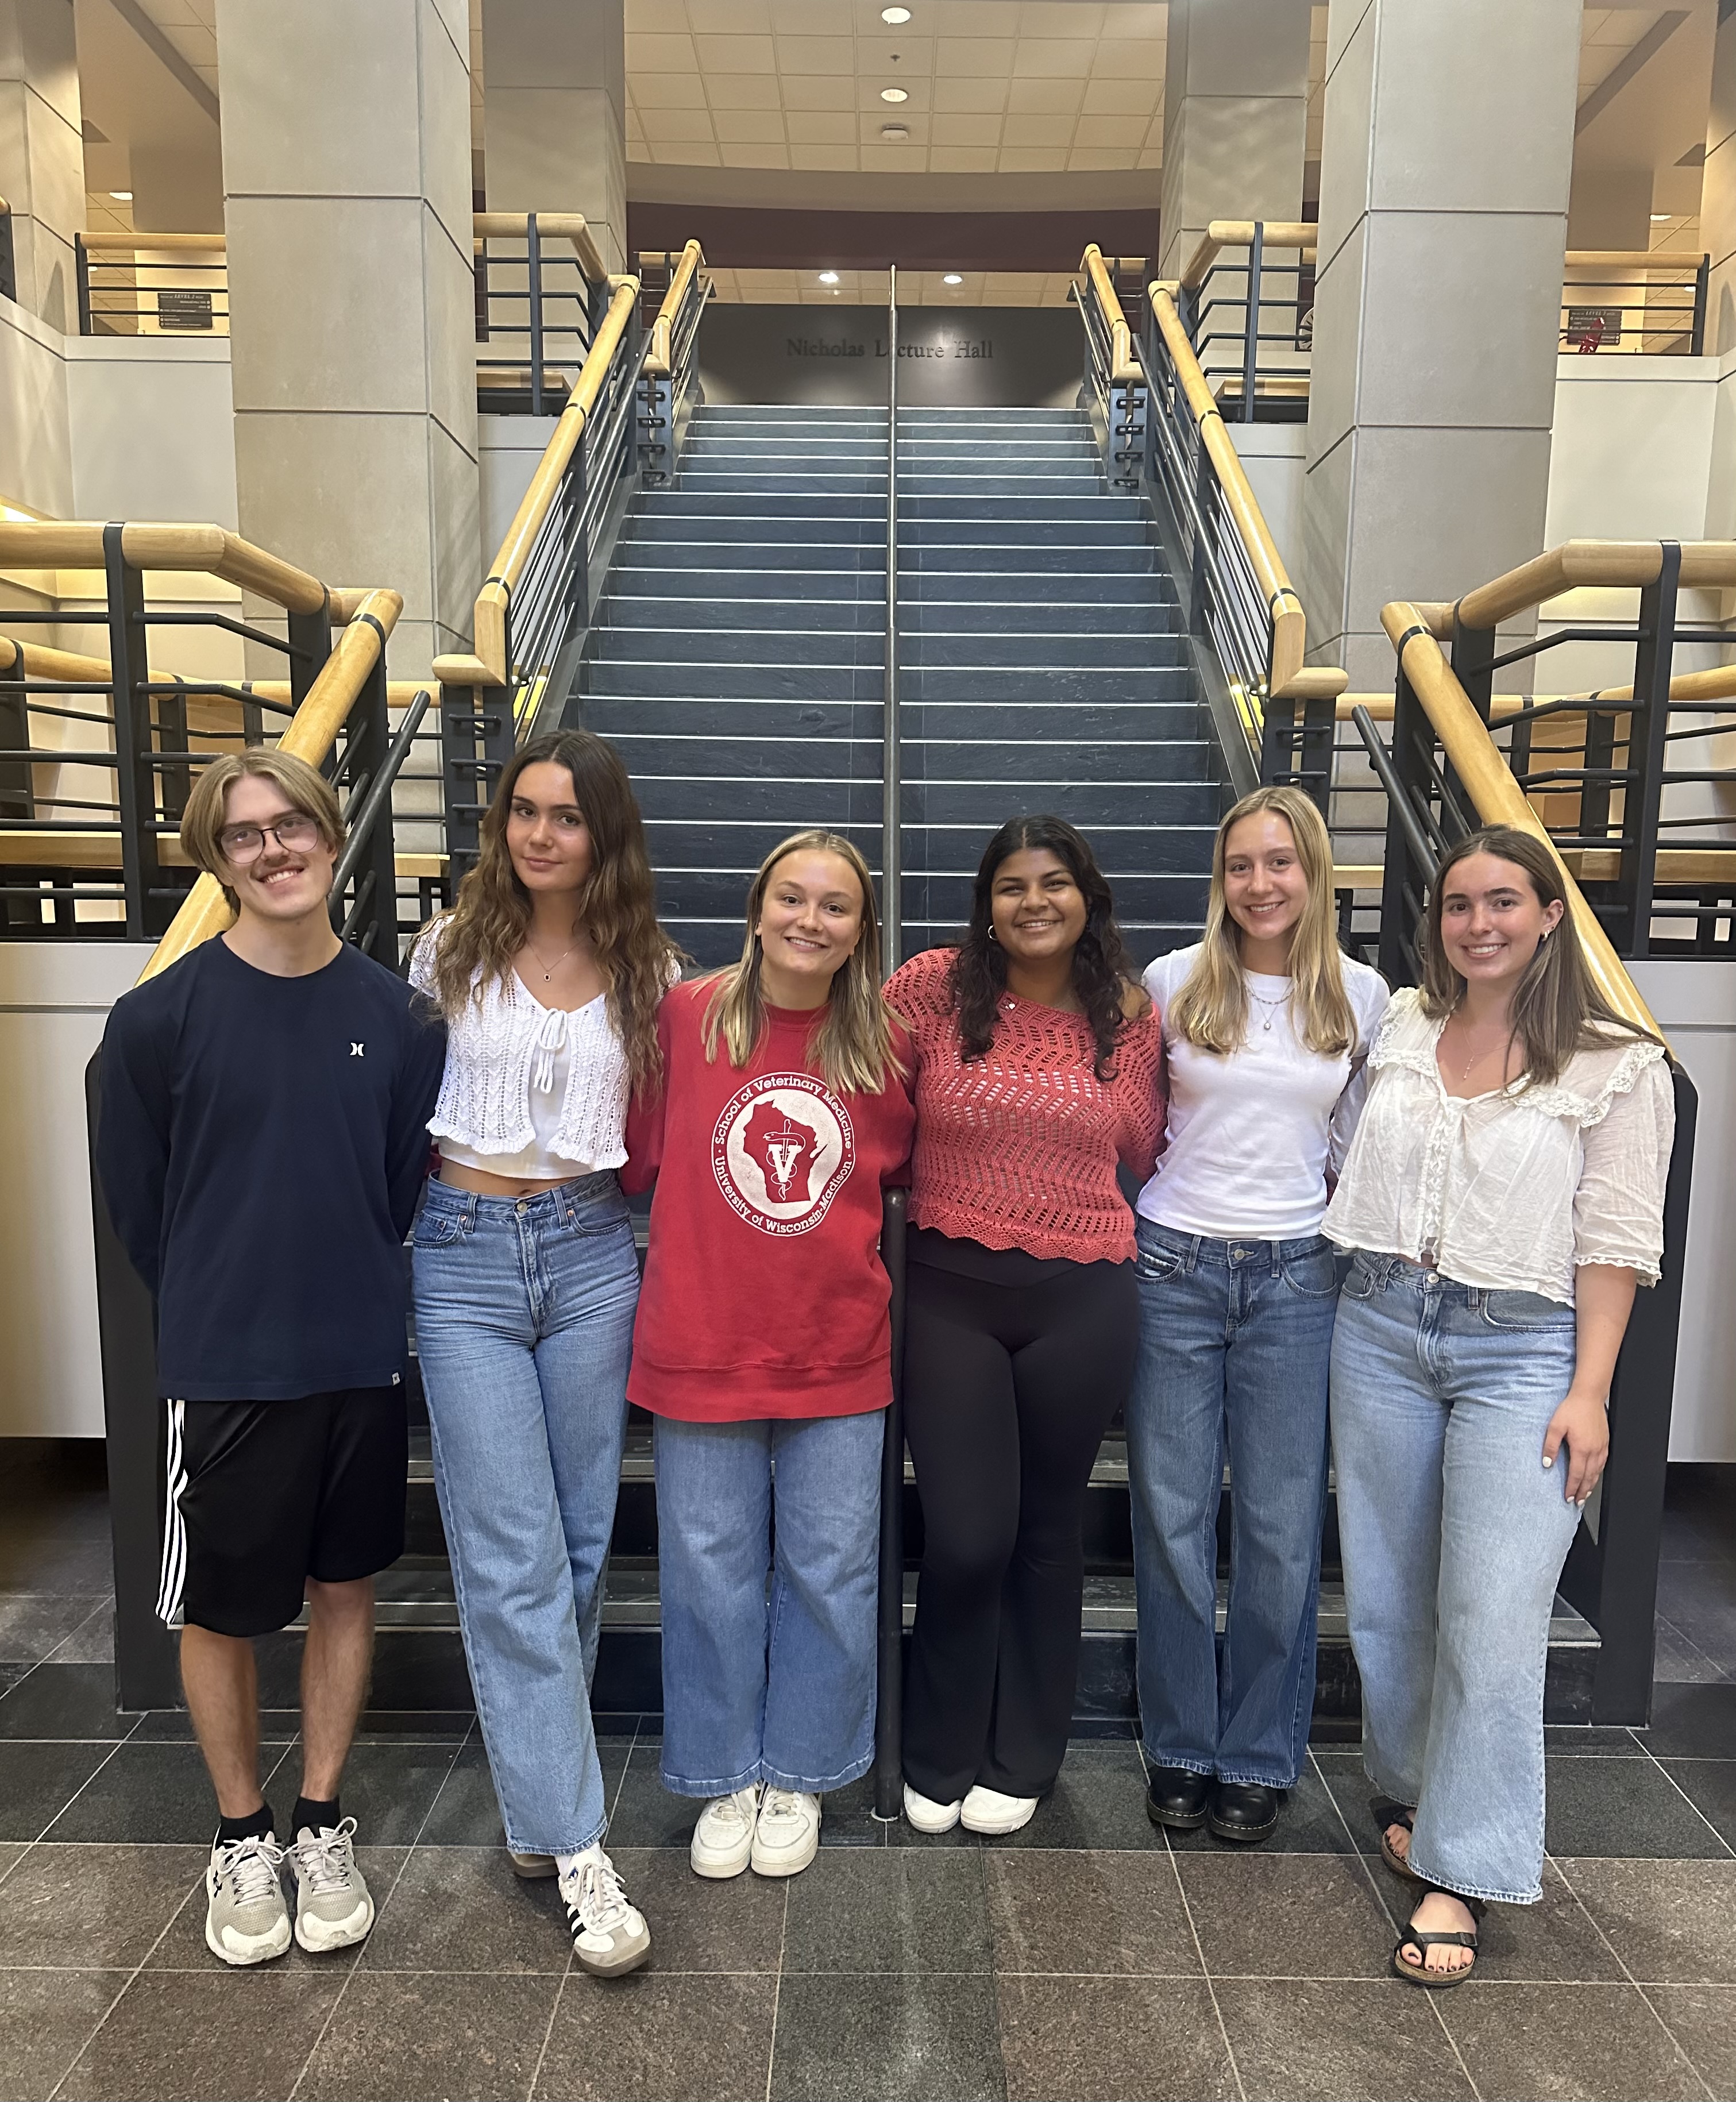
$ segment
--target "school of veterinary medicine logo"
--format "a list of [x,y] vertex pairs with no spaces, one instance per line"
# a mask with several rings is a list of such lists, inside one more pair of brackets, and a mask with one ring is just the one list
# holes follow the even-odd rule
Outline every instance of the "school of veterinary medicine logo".
[[724,1107],[714,1129],[711,1158],[717,1183],[726,1201],[746,1222],[771,1235],[786,1236],[807,1233],[822,1223],[837,1192],[854,1169],[856,1151],[850,1119],[844,1104],[818,1079],[802,1072],[763,1075],[740,1090]]

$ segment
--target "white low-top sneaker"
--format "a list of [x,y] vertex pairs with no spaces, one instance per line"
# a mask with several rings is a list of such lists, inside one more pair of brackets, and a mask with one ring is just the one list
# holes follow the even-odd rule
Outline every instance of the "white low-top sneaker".
[[697,1821],[690,1847],[690,1865],[694,1873],[709,1879],[728,1879],[742,1874],[748,1865],[753,1846],[755,1818],[761,1794],[757,1782],[709,1802]]
[[766,1787],[752,1835],[751,1851],[751,1867],[757,1874],[766,1877],[788,1877],[803,1871],[812,1863],[817,1851],[822,1817],[821,1798],[817,1794],[796,1792],[775,1786]]
[[965,1829],[984,1835],[1003,1835],[1016,1832],[1029,1824],[1037,1807],[1038,1798],[1012,1796],[979,1785],[973,1786],[963,1799],[959,1815]]
[[311,1953],[322,1953],[350,1945],[365,1938],[374,1923],[375,1906],[355,1860],[352,1843],[356,1827],[355,1818],[346,1816],[334,1828],[324,1827],[317,1834],[303,1829],[288,1852],[296,1894],[294,1936],[300,1947]]
[[914,1829],[925,1834],[937,1834],[950,1830],[960,1822],[961,1800],[942,1803],[923,1796],[906,1783],[903,1792],[903,1809],[905,1818]]
[[215,1841],[206,1874],[208,1905],[204,1938],[213,1953],[231,1966],[250,1966],[284,1954],[292,1940],[290,1919],[278,1872],[286,1855],[270,1834],[228,1842]]
[[628,1900],[619,1875],[600,1843],[576,1857],[560,1874],[560,1889],[565,1907],[576,1960],[585,1971],[601,1977],[620,1976],[636,1969],[645,1962],[651,1947],[650,1931],[642,1914]]

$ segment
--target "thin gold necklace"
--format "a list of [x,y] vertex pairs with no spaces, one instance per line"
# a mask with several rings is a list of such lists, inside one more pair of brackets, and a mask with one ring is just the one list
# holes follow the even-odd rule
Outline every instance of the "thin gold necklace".
[[554,971],[578,946],[576,938],[556,960],[553,965],[543,966],[543,960],[527,934],[525,940],[525,946],[542,969],[545,984],[551,982]]

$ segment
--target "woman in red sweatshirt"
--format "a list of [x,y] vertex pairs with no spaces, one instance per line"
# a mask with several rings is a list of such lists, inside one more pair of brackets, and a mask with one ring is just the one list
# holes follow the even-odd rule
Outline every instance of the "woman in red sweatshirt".
[[916,1049],[918,1131],[913,1166],[905,1359],[906,1426],[923,1511],[925,1542],[904,1710],[905,1815],[919,1830],[1008,1833],[1027,1824],[1064,1758],[1076,1678],[1083,1591],[1082,1502],[1101,1437],[1131,1386],[1139,1331],[1133,1214],[1117,1185],[1118,1163],[1142,1182],[1150,1176],[1165,1122],[1160,1032],[1152,1004],[1130,975],[1106,883],[1085,840],[1064,820],[1038,816],[1012,820],[991,840],[975,880],[970,926],[959,947],[917,955],[892,978],[887,996],[910,1028]]
[[673,1794],[707,1799],[690,1843],[691,1865],[700,1876],[792,1875],[808,1865],[817,1847],[822,1795],[864,1773],[873,1755],[881,1414],[890,1400],[889,1282],[879,1256],[883,1184],[904,1167],[911,1145],[910,1046],[880,991],[879,940],[870,872],[856,849],[835,834],[812,831],[785,840],[763,864],[748,896],[746,943],[739,965],[671,989],[658,1013],[665,1081],[636,1103],[627,1132],[629,1191],[657,1183],[627,1393],[654,1415],[664,1688],[663,1783]]

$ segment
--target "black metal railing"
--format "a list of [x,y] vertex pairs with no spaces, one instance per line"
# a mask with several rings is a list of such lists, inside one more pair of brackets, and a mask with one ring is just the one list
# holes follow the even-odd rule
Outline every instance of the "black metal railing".
[[227,335],[230,326],[226,244],[223,234],[79,234],[73,237],[79,332],[84,335]]
[[674,261],[661,300],[646,323],[642,304],[640,313],[648,345],[641,370],[638,420],[640,473],[646,486],[666,486],[672,481],[692,412],[704,401],[696,357],[698,330],[713,286],[704,273],[701,246],[694,241]]
[[1305,421],[1313,333],[1315,262],[1292,238],[1269,246],[1266,222],[1251,222],[1249,237],[1238,252],[1220,253],[1194,284],[1182,283],[1176,294],[1176,305],[1207,386],[1228,420]]
[[0,199],[0,296],[16,302],[17,297],[15,242],[12,215],[10,205]]
[[1562,292],[1560,337],[1562,349],[1583,353],[1702,356],[1705,347],[1710,259],[1708,255],[1670,256],[1664,251],[1630,255],[1570,251],[1567,258],[1569,275]]
[[479,408],[502,414],[556,415],[564,408],[610,303],[609,281],[562,230],[571,223],[568,215],[522,215],[477,214],[474,256]]

